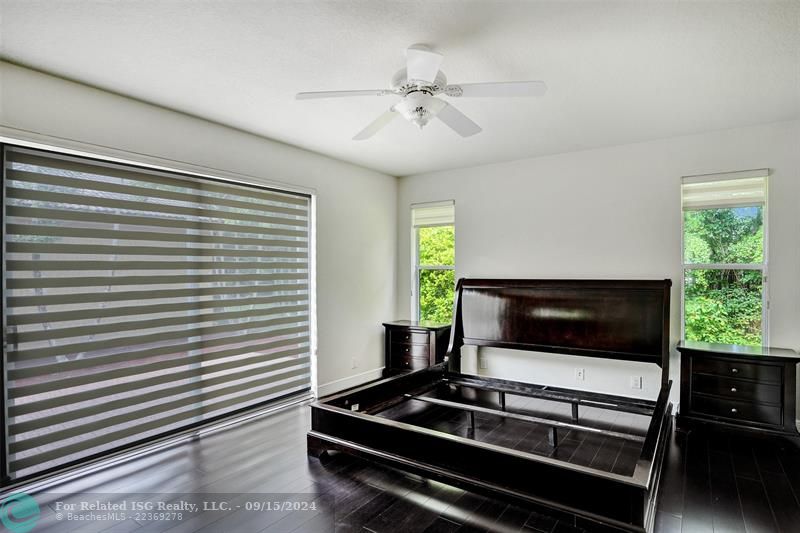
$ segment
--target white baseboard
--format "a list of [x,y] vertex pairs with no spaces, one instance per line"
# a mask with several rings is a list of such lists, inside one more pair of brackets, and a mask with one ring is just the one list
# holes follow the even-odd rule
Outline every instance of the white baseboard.
[[353,387],[381,378],[384,367],[374,369],[323,384],[318,386],[318,397],[323,397]]

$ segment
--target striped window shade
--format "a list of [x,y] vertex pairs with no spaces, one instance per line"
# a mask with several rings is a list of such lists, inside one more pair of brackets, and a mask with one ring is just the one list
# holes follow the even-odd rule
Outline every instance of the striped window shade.
[[682,179],[682,204],[684,210],[717,209],[756,206],[764,206],[766,197],[768,169],[758,169],[746,171],[696,176],[687,176]]
[[309,303],[309,196],[10,146],[4,148],[5,254],[7,475],[17,479],[56,469],[311,389]]

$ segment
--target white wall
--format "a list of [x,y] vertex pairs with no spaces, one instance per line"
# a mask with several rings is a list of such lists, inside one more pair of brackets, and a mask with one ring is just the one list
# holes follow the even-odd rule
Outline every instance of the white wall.
[[[673,347],[680,335],[681,225],[680,176],[757,168],[771,168],[769,207],[770,345],[800,348],[800,122],[793,121],[600,149],[406,177],[400,180],[398,200],[398,318],[410,316],[411,245],[410,240],[410,203],[454,199],[456,208],[456,273],[458,277],[576,278],[666,278],[673,279],[671,333]],[[658,369],[641,363],[629,371],[615,363],[574,357],[481,351],[489,367],[481,372],[496,376],[636,396],[637,392],[629,388],[631,375],[645,376],[643,396],[653,397],[658,388]],[[677,389],[679,370],[677,353],[673,351],[672,376]],[[586,368],[585,382],[575,381],[574,368]],[[466,368],[475,368],[473,359]]]
[[[11,128],[58,138],[57,143],[62,146],[81,147],[75,141],[97,146],[83,149],[101,154],[119,150],[136,153],[126,158],[147,162],[162,158],[316,190],[317,222],[318,381],[321,393],[326,394],[379,376],[383,361],[382,321],[392,318],[395,307],[396,221],[396,178],[186,115],[5,63],[0,62],[0,122],[5,136],[34,137],[28,133],[14,132]],[[351,368],[354,359],[358,368]]]

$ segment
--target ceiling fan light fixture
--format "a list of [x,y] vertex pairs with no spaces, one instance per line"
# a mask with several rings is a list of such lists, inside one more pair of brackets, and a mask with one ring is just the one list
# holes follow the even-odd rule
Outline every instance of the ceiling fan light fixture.
[[424,92],[413,92],[394,106],[394,110],[399,113],[407,120],[421,129],[431,121],[447,104],[444,102]]

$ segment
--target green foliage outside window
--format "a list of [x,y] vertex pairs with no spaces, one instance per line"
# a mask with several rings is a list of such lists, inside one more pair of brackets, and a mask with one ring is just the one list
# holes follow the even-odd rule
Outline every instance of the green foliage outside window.
[[452,319],[455,279],[453,270],[430,270],[420,269],[419,298],[420,320],[427,320],[442,323],[450,323]]
[[443,226],[423,227],[418,229],[419,265],[438,266],[454,266],[455,262],[454,246],[455,232],[454,226]]
[[425,266],[454,266],[455,260],[454,248],[455,244],[454,226],[436,226],[418,228],[419,280],[419,319],[445,323],[451,322],[455,283],[455,274],[453,269],[426,269]]
[[[743,269],[698,269],[685,270],[685,337],[689,340],[751,345],[762,344],[762,302],[763,278],[761,270]],[[684,259],[687,264],[746,264],[763,262],[763,213],[760,207],[691,210],[684,213]]]

